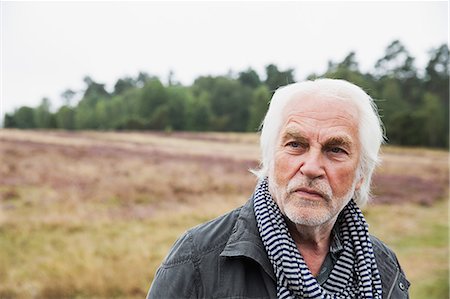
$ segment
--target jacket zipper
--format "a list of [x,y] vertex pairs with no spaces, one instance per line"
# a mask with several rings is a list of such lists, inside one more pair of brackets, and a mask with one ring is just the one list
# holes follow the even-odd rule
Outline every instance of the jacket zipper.
[[387,299],[391,298],[392,293],[396,284],[397,284],[398,277],[400,272],[398,268],[397,269],[393,284],[392,285],[388,294]]

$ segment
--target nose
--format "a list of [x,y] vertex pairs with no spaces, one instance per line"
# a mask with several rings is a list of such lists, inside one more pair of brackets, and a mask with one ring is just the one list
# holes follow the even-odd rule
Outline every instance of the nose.
[[317,179],[325,177],[325,171],[323,163],[323,158],[321,154],[320,150],[311,149],[303,155],[303,160],[301,163],[299,170],[301,174],[307,177],[312,180],[313,179]]

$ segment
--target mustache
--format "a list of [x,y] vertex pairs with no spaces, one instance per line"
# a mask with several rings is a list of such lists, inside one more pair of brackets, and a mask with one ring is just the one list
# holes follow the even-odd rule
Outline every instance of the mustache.
[[307,178],[303,177],[298,177],[300,178],[295,178],[289,181],[286,190],[288,194],[293,193],[300,189],[307,189],[313,192],[317,193],[325,199],[325,200],[330,201],[332,197],[332,191],[330,186],[326,182]]

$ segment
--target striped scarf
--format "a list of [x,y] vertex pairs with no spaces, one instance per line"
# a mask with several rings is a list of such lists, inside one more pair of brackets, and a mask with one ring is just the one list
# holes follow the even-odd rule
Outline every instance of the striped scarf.
[[312,274],[306,264],[291,236],[281,212],[269,193],[267,180],[262,180],[255,191],[254,202],[254,207],[258,228],[264,245],[277,278],[277,298],[304,298],[327,299],[350,298],[366,298],[381,299],[382,289],[381,280],[374,256],[372,246],[368,232],[368,226],[360,210],[352,199],[341,212],[341,217],[339,217],[340,233],[344,249],[335,264],[326,282],[321,286]]

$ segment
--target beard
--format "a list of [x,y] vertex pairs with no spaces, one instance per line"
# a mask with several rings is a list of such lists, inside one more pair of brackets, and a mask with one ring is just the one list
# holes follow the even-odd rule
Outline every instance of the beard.
[[[284,216],[293,223],[298,225],[313,226],[318,226],[328,222],[337,217],[341,211],[353,197],[357,181],[356,177],[347,193],[340,197],[335,197],[330,186],[326,181],[314,179],[309,179],[306,177],[295,177],[289,181],[286,187],[279,186],[273,178],[273,176],[269,176],[269,190]],[[323,197],[319,200],[313,200],[299,196],[296,192],[300,188],[308,188],[313,190]]]

